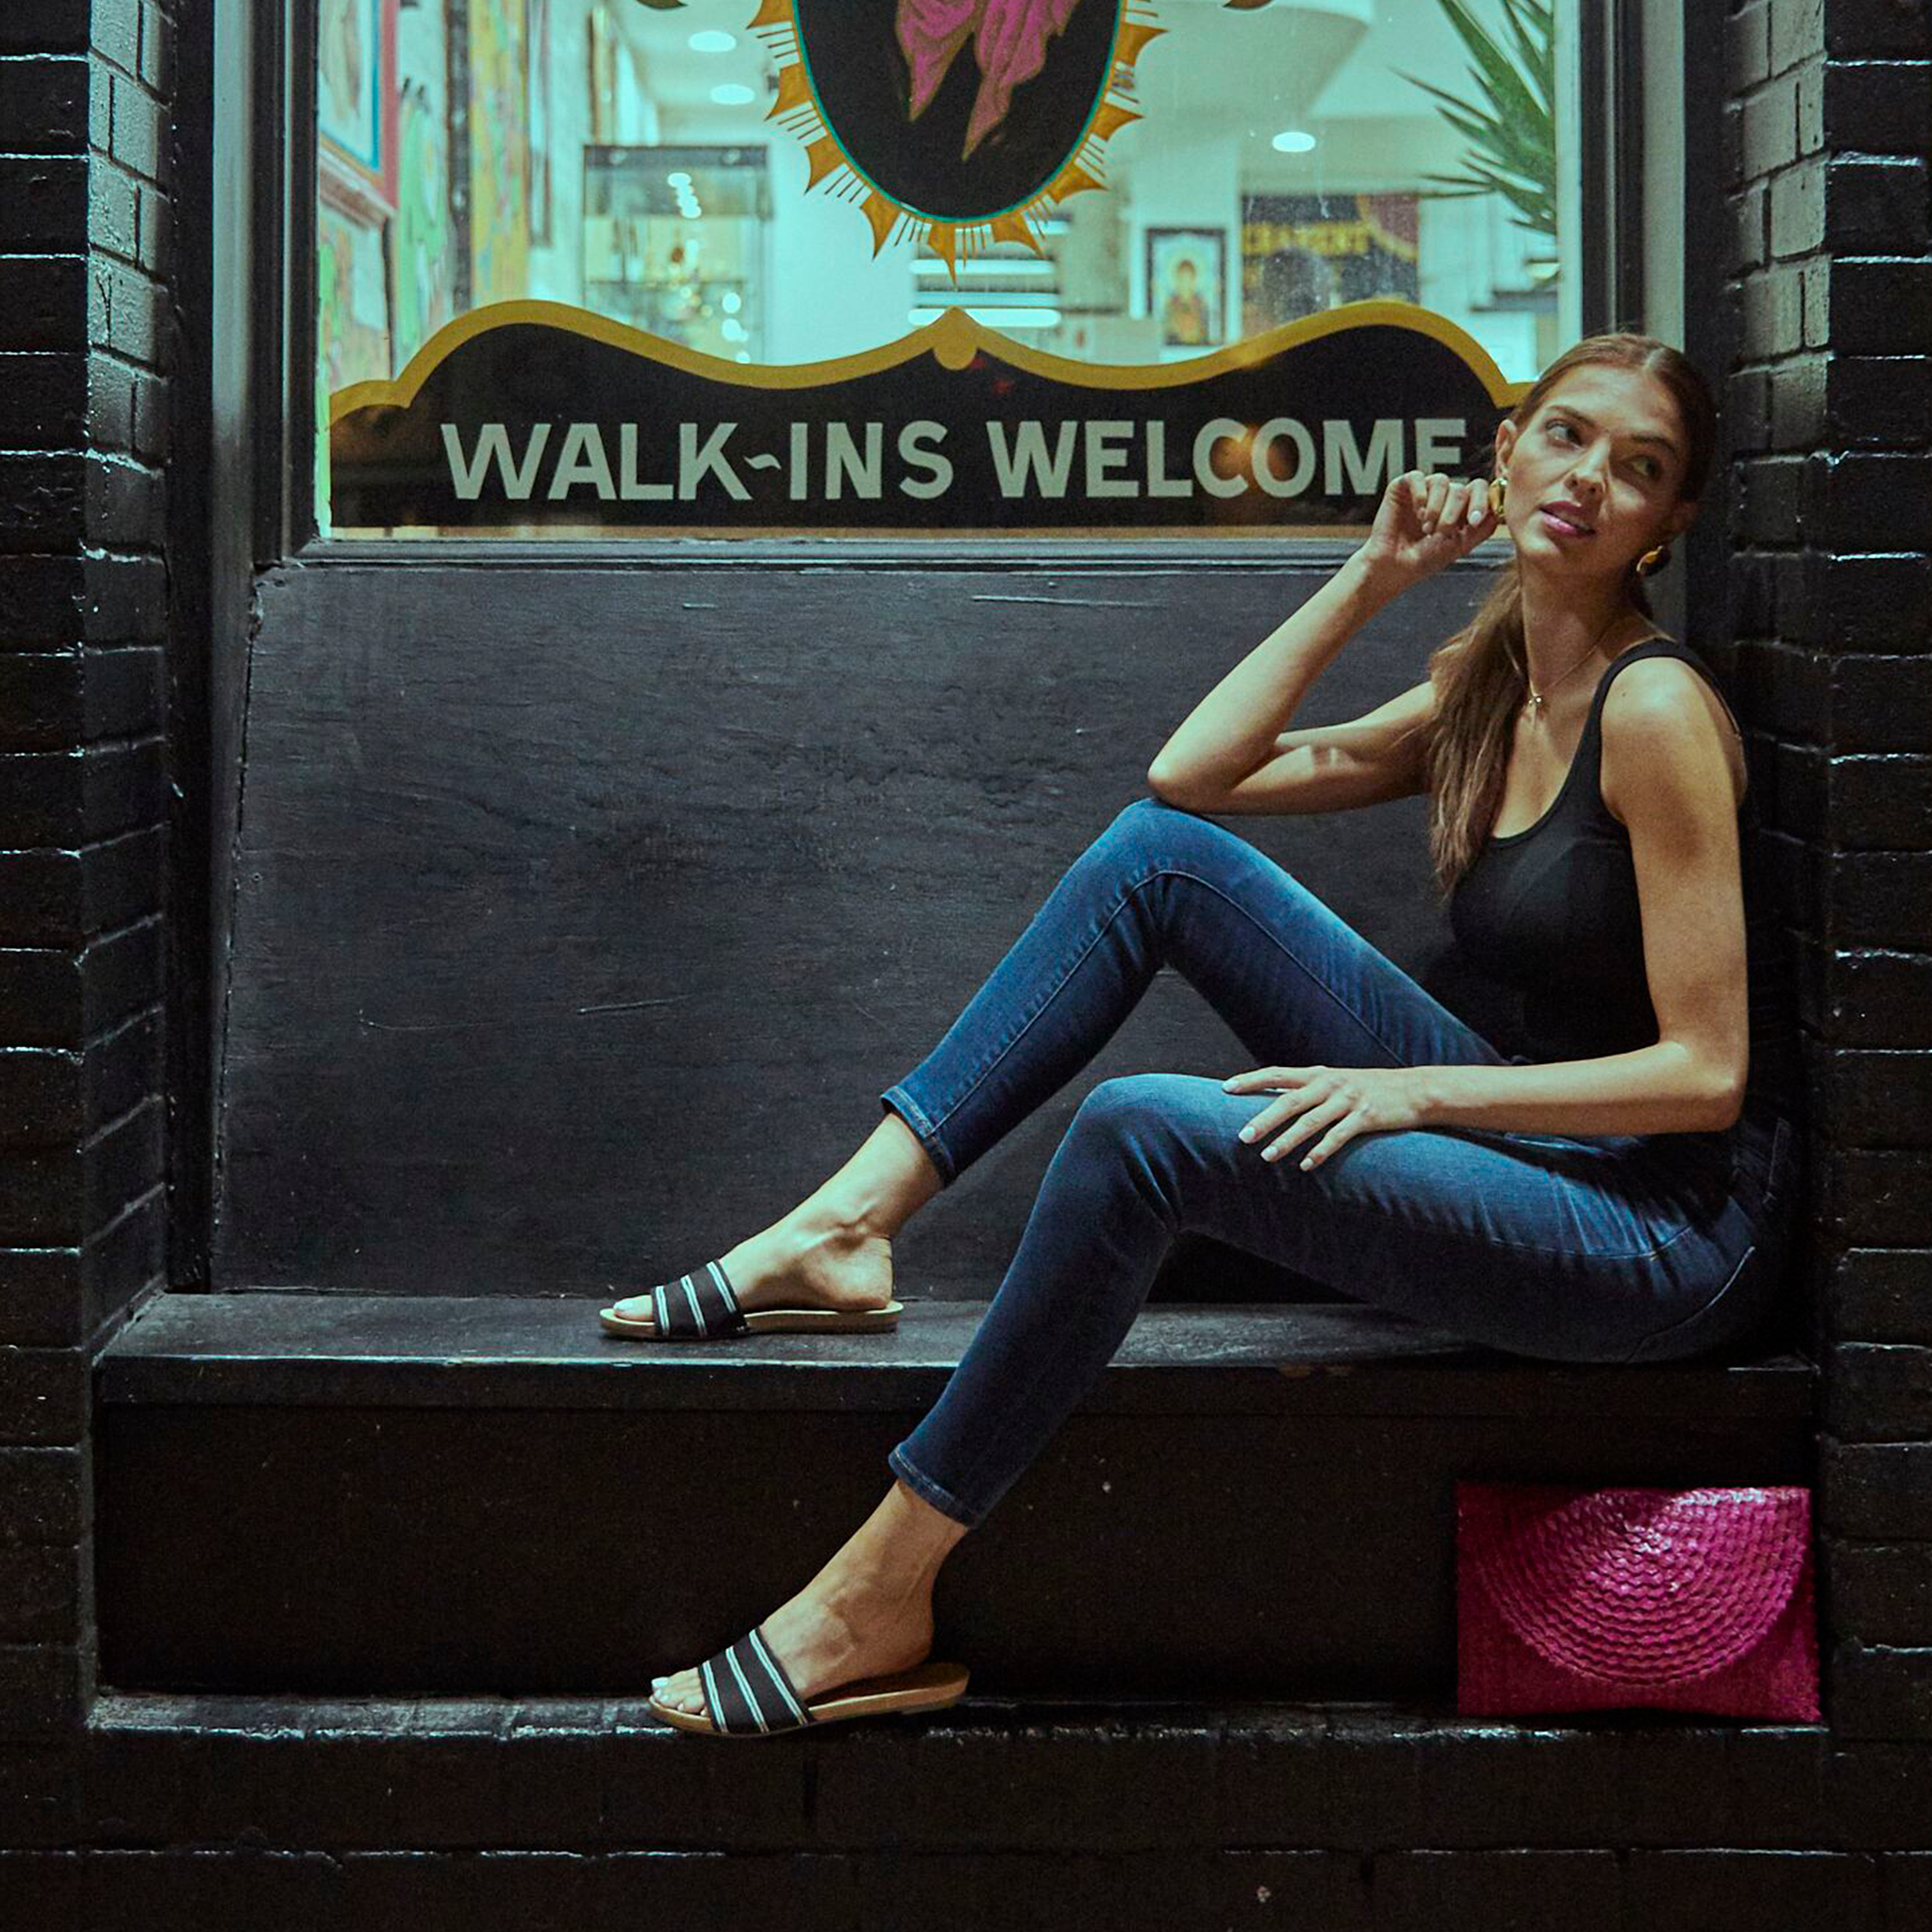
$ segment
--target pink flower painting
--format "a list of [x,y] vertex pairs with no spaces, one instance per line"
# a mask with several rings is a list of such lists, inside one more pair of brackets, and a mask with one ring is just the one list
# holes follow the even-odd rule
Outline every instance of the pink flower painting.
[[935,95],[969,34],[974,37],[974,53],[981,79],[969,123],[962,158],[969,158],[982,139],[1000,125],[1008,111],[1013,89],[1041,72],[1050,38],[1062,32],[1080,0],[899,0],[896,25],[897,40],[912,69],[908,119],[916,119]]

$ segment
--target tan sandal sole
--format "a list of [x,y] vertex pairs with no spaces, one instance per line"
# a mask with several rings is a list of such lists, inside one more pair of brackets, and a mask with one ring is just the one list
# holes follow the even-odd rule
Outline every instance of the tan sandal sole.
[[[806,1307],[776,1307],[747,1311],[745,1316],[748,1331],[780,1330],[873,1331],[895,1328],[904,1305],[895,1299],[877,1310],[843,1310]],[[711,1342],[725,1339],[716,1336],[658,1336],[654,1321],[633,1320],[614,1313],[611,1306],[599,1310],[599,1319],[606,1331],[631,1339],[657,1341]]]
[[[793,1728],[807,1732],[818,1724],[894,1713],[908,1714],[943,1708],[963,1698],[970,1674],[966,1667],[958,1664],[927,1661],[908,1671],[855,1680],[806,1704],[813,1724]],[[675,1727],[707,1735],[733,1739],[763,1737],[773,1733],[719,1731],[708,1717],[661,1704],[654,1695],[647,1703],[657,1717]]]

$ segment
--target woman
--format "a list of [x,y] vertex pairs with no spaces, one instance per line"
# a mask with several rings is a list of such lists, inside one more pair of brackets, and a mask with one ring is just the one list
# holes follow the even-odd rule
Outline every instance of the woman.
[[[1755,903],[1748,949],[1740,818],[1746,776],[1740,733],[1697,658],[1653,626],[1641,579],[1695,518],[1715,434],[1708,389],[1679,353],[1647,336],[1591,337],[1553,363],[1497,428],[1489,486],[1412,471],[1390,484],[1368,539],[1338,574],[1219,682],[1159,750],[1139,798],[1080,856],[932,1054],[879,1097],[887,1116],[852,1158],[791,1212],[699,1274],[603,1311],[615,1333],[691,1341],[767,1325],[891,1325],[891,1238],[911,1214],[1092,1059],[1165,962],[1191,980],[1258,1062],[1227,1080],[1149,1073],[1098,1083],[1054,1155],[1010,1268],[939,1402],[887,1458],[896,1478],[876,1510],[805,1589],[705,1665],[654,1680],[658,1714],[687,1728],[750,1736],[875,1710],[935,1708],[964,1694],[965,1670],[931,1662],[933,1582],[947,1554],[1028,1465],[1119,1347],[1177,1232],[1197,1230],[1474,1342],[1551,1360],[1653,1362],[1736,1341],[1764,1311],[1786,1239],[1796,1089],[1770,927]],[[1524,994],[1522,1051],[1507,1054],[1456,1018],[1253,845],[1203,814],[1339,810],[1426,791],[1432,853],[1462,947]],[[1369,616],[1505,525],[1515,549],[1474,619],[1432,657],[1427,678],[1348,724],[1285,729],[1311,681]]]

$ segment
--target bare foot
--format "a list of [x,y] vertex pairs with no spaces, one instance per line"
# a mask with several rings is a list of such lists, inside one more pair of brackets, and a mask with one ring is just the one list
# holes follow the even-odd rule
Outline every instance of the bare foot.
[[[904,1671],[926,1659],[934,1644],[934,1624],[930,1591],[923,1588],[899,1600],[841,1594],[821,1577],[763,1620],[758,1628],[802,1698],[808,1700],[858,1679]],[[699,1672],[694,1668],[653,1679],[653,1692],[660,1702],[697,1715],[707,1710]]]
[[[891,1238],[824,1209],[808,1209],[800,1206],[777,1223],[726,1251],[719,1258],[741,1306],[748,1310],[775,1306],[804,1306],[842,1310],[877,1310],[892,1300],[893,1276]],[[649,1291],[618,1300],[612,1306],[618,1315],[648,1324],[655,1314]]]

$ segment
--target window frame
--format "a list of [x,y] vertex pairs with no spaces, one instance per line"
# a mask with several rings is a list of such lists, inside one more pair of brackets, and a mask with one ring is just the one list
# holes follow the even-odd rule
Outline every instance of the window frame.
[[[240,405],[256,456],[251,523],[258,570],[292,560],[418,563],[621,559],[640,567],[704,563],[794,566],[802,559],[956,568],[991,562],[1006,568],[1047,556],[1057,569],[1087,559],[1114,566],[1239,567],[1246,558],[1204,535],[1124,533],[1119,540],[1031,533],[1021,539],[962,530],[897,538],[840,535],[612,537],[599,540],[322,538],[316,525],[313,479],[316,238],[317,222],[316,0],[269,0],[238,24],[242,0],[218,0],[218,24],[227,21],[226,56],[218,34],[216,158],[216,225],[243,236],[255,302],[242,325],[249,330],[250,396]],[[1578,253],[1581,333],[1646,325],[1645,168],[1645,8],[1688,6],[1690,0],[1576,0],[1581,208],[1603,211],[1586,225]],[[1355,540],[1289,539],[1310,562],[1353,552]],[[223,167],[224,132],[232,147],[246,142],[247,165]],[[222,208],[224,190],[233,188],[249,205]],[[224,96],[247,108],[222,109]]]

